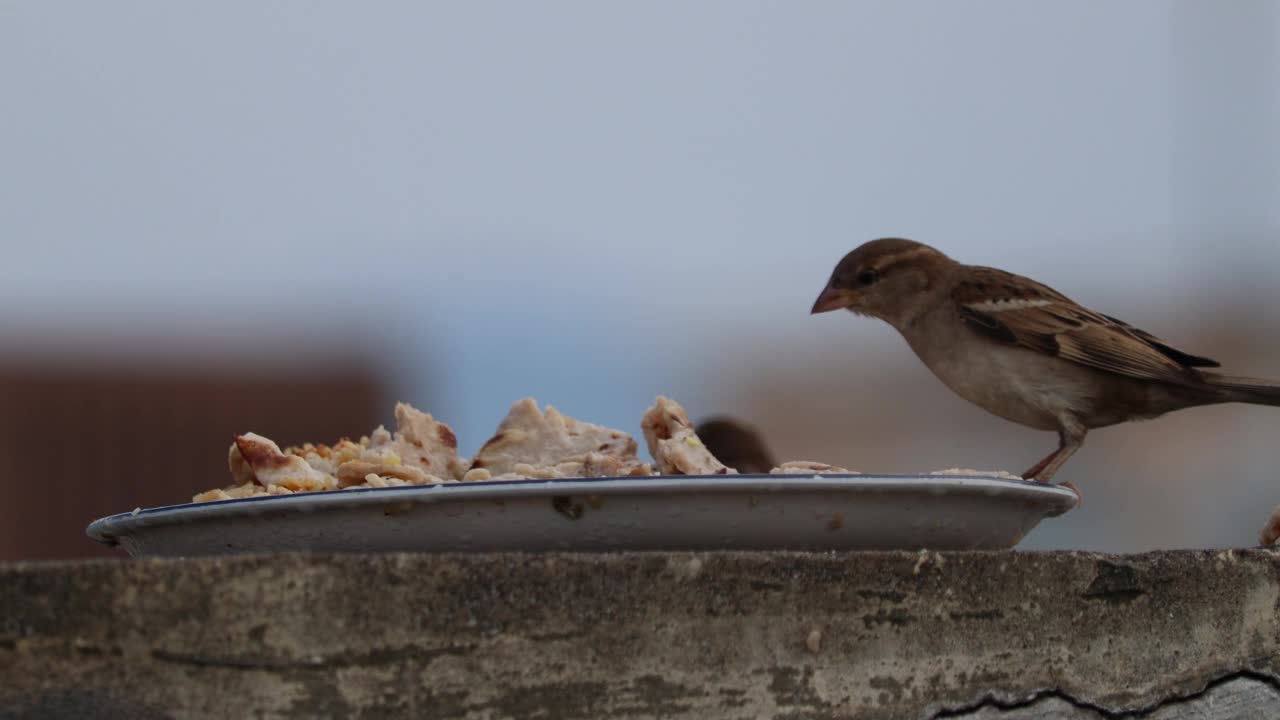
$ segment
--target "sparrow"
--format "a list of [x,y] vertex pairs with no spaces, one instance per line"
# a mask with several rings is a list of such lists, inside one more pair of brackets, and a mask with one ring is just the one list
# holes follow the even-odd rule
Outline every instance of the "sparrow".
[[906,239],[886,238],[868,242],[843,256],[813,306],[811,314],[843,309],[886,321],[899,332],[922,362],[953,392],[993,414],[1024,426],[1058,433],[1059,446],[1021,476],[1048,483],[1082,444],[1089,430],[1157,416],[1187,407],[1234,402],[1280,406],[1280,382],[1226,375],[1203,369],[1220,367],[1218,362],[1179,350],[1155,336],[1115,318],[1090,310],[1044,284],[994,268],[961,264],[930,246]]
[[695,434],[712,454],[725,465],[735,469],[742,474],[767,474],[778,465],[764,444],[758,432],[745,424],[727,417],[714,417],[703,421],[695,429]]

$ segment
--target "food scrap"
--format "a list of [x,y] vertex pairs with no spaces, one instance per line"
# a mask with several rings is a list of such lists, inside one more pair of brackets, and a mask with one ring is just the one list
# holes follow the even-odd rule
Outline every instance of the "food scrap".
[[728,468],[715,458],[698,437],[683,407],[669,398],[659,396],[654,405],[643,416],[641,424],[648,448],[658,465],[660,472],[665,475],[698,475],[737,474],[736,470]]
[[821,474],[859,474],[854,471],[827,464],[809,461],[788,461],[770,470],[770,474],[804,474],[808,475]]
[[651,466],[637,458],[637,443],[626,433],[565,416],[549,405],[543,413],[532,398],[525,398],[515,403],[494,434],[480,449],[463,479],[469,481],[494,479],[647,476],[653,474]]
[[234,482],[231,486],[196,494],[192,502],[201,502],[267,495],[278,495],[359,487],[385,487],[458,481],[467,465],[457,457],[455,436],[451,428],[405,403],[399,403],[395,409],[397,431],[393,434],[380,426],[357,443],[345,438],[332,446],[309,444],[282,450],[271,440],[251,432],[237,436],[228,451],[228,464]]
[[1261,531],[1259,537],[1260,544],[1266,546],[1277,544],[1280,539],[1280,506],[1277,506],[1273,511],[1267,523]]
[[[661,395],[641,418],[641,428],[654,464],[639,459],[636,440],[625,432],[568,417],[549,405],[543,411],[532,397],[515,402],[492,436],[470,461],[457,455],[457,439],[451,427],[403,402],[395,406],[396,431],[392,432],[381,426],[357,441],[344,438],[331,446],[312,443],[281,449],[273,440],[251,432],[237,436],[227,452],[231,484],[194,495],[193,502],[357,488],[374,488],[497,480],[729,475],[745,472],[792,476],[859,473],[841,467],[813,461],[789,461],[776,466],[753,430],[744,436],[744,426],[720,417],[695,428],[683,406]],[[953,469],[931,473],[935,475],[978,475],[1018,479],[1009,473]],[[703,429],[738,467],[724,463],[698,434]],[[1280,509],[1269,527],[1273,541],[1280,532]],[[736,452],[733,448],[750,446],[751,452]],[[742,436],[752,440],[744,446]]]

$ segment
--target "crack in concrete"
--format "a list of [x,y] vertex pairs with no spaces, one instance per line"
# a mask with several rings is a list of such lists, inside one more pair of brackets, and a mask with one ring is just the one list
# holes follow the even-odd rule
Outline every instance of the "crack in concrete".
[[927,720],[944,720],[948,718],[961,718],[978,712],[988,707],[1003,711],[1029,708],[1042,701],[1057,698],[1079,709],[1095,712],[1106,720],[1131,720],[1146,717],[1166,707],[1193,701],[1206,695],[1214,689],[1238,680],[1253,680],[1264,684],[1280,692],[1280,678],[1252,670],[1238,670],[1210,680],[1199,690],[1183,695],[1172,695],[1145,706],[1131,710],[1117,711],[1079,698],[1057,689],[1047,689],[1038,691],[1024,699],[1014,701],[1002,700],[989,693],[975,703],[955,708],[946,708],[935,713]]

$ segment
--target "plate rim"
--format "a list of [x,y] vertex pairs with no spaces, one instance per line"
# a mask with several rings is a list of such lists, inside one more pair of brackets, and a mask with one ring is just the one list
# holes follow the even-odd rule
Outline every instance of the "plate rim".
[[261,506],[282,510],[322,511],[385,501],[399,495],[430,502],[547,496],[586,491],[611,495],[659,490],[676,494],[708,492],[867,491],[886,492],[953,491],[989,494],[992,489],[1049,505],[1046,517],[1055,517],[1077,507],[1077,495],[1067,487],[1030,480],[1005,478],[990,474],[943,475],[924,474],[790,473],[786,474],[686,475],[500,480],[409,485],[383,488],[356,488],[260,496],[142,508],[98,518],[85,527],[86,536],[109,547],[119,545],[118,538],[148,526],[203,520],[225,514],[235,508]]

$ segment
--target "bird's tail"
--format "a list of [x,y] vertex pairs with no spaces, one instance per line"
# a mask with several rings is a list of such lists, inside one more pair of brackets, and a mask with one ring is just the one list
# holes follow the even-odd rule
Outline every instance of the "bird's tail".
[[1224,391],[1225,399],[1230,402],[1240,402],[1263,405],[1280,406],[1280,382],[1257,378],[1221,375],[1216,373],[1202,372],[1201,374],[1207,384]]

